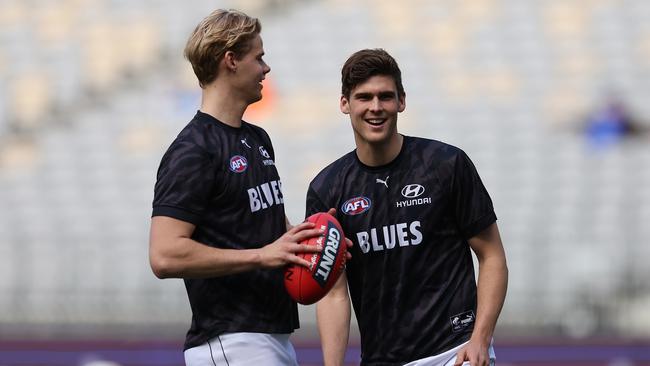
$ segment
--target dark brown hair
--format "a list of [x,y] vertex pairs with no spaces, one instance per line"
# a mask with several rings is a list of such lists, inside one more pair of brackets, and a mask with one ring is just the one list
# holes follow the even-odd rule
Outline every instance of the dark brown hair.
[[356,52],[350,56],[344,65],[341,72],[342,76],[342,95],[349,99],[352,90],[359,84],[364,82],[373,76],[382,75],[393,77],[399,96],[404,96],[405,92],[402,83],[401,72],[397,63],[394,58],[383,49],[365,49]]

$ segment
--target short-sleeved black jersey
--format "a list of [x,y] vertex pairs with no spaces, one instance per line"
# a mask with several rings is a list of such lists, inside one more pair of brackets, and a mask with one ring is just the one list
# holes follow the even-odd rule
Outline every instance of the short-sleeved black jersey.
[[[231,127],[199,111],[173,142],[163,157],[158,171],[153,204],[153,216],[170,216],[196,225],[192,239],[213,247],[229,249],[242,249],[259,248],[276,240],[286,231],[284,204],[280,180],[274,161],[274,152],[269,137],[263,129],[245,122],[238,128]],[[282,269],[266,270],[259,269],[242,273],[212,278],[184,280],[192,311],[192,323],[186,338],[185,349],[199,345],[211,338],[225,332],[289,333],[298,327],[297,305],[288,295],[284,287]]]
[[382,167],[367,167],[359,161],[354,150],[322,170],[311,183],[307,195],[307,215],[334,207],[346,236],[353,241],[352,258],[347,265],[348,284],[361,335],[362,365],[398,365],[443,352],[468,340],[473,329],[476,311],[476,286],[471,252],[467,240],[492,224],[496,219],[491,200],[468,156],[460,149],[438,141],[405,136],[401,151],[394,161]]

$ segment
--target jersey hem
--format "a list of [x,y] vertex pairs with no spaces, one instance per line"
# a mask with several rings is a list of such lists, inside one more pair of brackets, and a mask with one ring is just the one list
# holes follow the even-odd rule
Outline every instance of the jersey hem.
[[232,329],[227,327],[222,329],[215,330],[211,332],[207,332],[200,336],[190,339],[186,338],[183,349],[184,351],[191,348],[201,345],[211,339],[226,333],[249,333],[272,334],[286,334],[290,335],[295,332],[295,330],[300,328],[299,324],[287,327],[276,327],[262,330],[250,328],[242,328]]
[[489,226],[498,220],[494,211],[493,211],[483,216],[467,227],[462,231],[463,235],[465,239],[469,239],[477,235]]
[[176,207],[163,205],[153,206],[152,217],[159,216],[166,216],[181,220],[192,224],[197,225],[201,222],[200,216],[183,209]]

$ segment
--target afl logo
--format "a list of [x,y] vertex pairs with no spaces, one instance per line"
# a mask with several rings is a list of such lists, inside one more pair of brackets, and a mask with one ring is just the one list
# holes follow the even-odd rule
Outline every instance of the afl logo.
[[347,215],[357,215],[362,213],[370,209],[371,205],[371,200],[366,197],[361,196],[350,199],[343,203],[342,207],[342,211]]
[[230,159],[230,163],[229,166],[230,170],[236,173],[240,173],[244,172],[247,168],[248,164],[246,158],[237,154]]
[[402,190],[401,191],[402,196],[403,196],[407,198],[415,198],[423,194],[425,190],[425,189],[422,185],[416,184],[410,184],[405,186],[404,186]]

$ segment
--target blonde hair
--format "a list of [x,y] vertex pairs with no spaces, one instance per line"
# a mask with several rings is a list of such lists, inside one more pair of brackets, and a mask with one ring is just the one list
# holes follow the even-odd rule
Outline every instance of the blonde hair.
[[257,18],[253,18],[237,10],[231,10],[217,9],[201,21],[194,30],[188,40],[184,52],[185,58],[190,62],[201,87],[203,87],[216,79],[218,71],[218,66],[227,51],[233,51],[238,58],[250,50],[250,41],[261,32],[261,24]]

